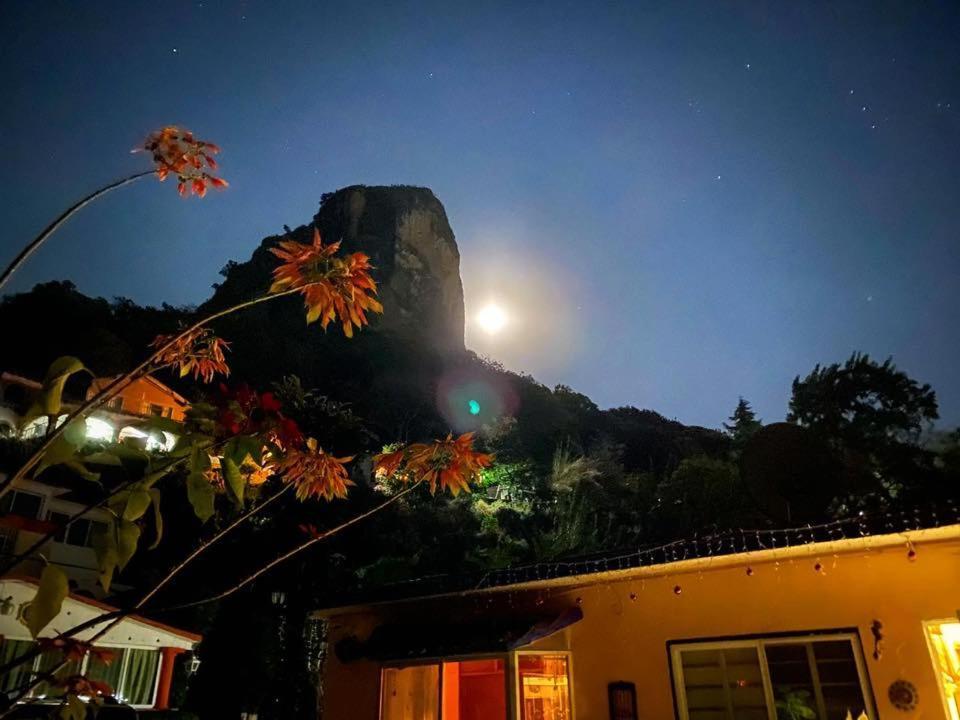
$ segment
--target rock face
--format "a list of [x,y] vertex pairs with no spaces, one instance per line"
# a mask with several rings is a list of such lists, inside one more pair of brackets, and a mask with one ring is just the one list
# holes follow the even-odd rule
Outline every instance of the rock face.
[[382,186],[370,187],[357,185],[323,195],[320,209],[314,220],[326,242],[341,240],[345,251],[363,251],[371,257],[384,309],[383,316],[373,321],[372,327],[409,338],[425,339],[441,351],[462,351],[464,347],[464,312],[463,293],[459,269],[459,252],[443,206],[430,189],[405,186]]
[[307,243],[311,242],[314,227],[319,228],[326,244],[342,240],[341,252],[362,251],[371,257],[384,313],[370,316],[370,327],[363,334],[388,334],[402,341],[428,347],[443,354],[464,352],[464,310],[462,286],[459,271],[459,252],[442,204],[428,188],[404,186],[383,186],[371,187],[356,185],[323,195],[319,211],[310,224],[298,227],[285,235],[265,238],[247,263],[229,263],[223,272],[225,279],[202,309],[217,309],[260,294],[269,286],[271,273],[278,261],[268,250],[284,237]]

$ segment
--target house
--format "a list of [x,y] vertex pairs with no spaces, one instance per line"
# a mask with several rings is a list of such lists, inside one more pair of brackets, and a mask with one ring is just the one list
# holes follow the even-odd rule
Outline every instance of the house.
[[[22,655],[33,641],[20,617],[36,591],[37,579],[46,563],[54,564],[67,575],[71,591],[59,615],[39,634],[47,638],[114,608],[104,603],[93,539],[98,527],[109,521],[107,510],[96,506],[104,491],[98,485],[65,473],[48,480],[47,475],[21,481],[0,499],[0,565],[11,568],[0,580],[0,665]],[[69,667],[68,672],[81,672],[112,685],[118,698],[138,708],[168,708],[174,665],[178,657],[191,651],[201,636],[138,616],[127,616],[96,643],[110,650],[116,659],[106,666],[90,655],[84,660],[84,667]],[[188,401],[156,379],[147,376],[126,387],[110,403],[86,419],[87,438],[92,441],[117,441],[133,444],[149,452],[164,452],[176,443],[175,424],[183,421]],[[44,435],[47,428],[47,417],[24,423],[24,414],[41,386],[37,381],[4,372],[0,376],[0,428],[7,437],[27,439]],[[60,657],[53,652],[0,678],[0,694],[10,692],[24,683],[27,673],[49,667]],[[89,398],[114,378],[95,378],[84,397]],[[151,417],[164,418],[162,431],[144,422]],[[116,593],[132,589],[120,579],[111,586]],[[65,398],[65,413],[76,407],[81,400]],[[92,636],[97,627],[79,636],[79,640]]]
[[[188,405],[185,398],[152,376],[147,375],[130,383],[85,420],[87,435],[93,440],[111,441],[116,440],[139,444],[149,449],[170,449],[176,441],[175,435],[167,430],[150,430],[143,427],[145,420],[156,417],[168,419],[176,423],[183,422]],[[0,375],[0,436],[28,439],[45,435],[49,418],[41,417],[24,423],[24,417],[34,396],[41,388],[41,382],[3,371]],[[116,379],[115,377],[94,378],[82,398],[88,400]],[[64,397],[64,416],[78,405],[81,400]]]
[[960,720],[960,517],[953,506],[919,514],[882,514],[787,530],[739,531],[624,552],[501,570],[470,578],[427,579],[390,588],[385,600],[360,599],[315,613],[326,626],[329,650],[323,667],[321,716],[326,720],[648,720],[913,719]]
[[[119,700],[141,709],[168,709],[175,661],[181,654],[190,652],[201,636],[141,617],[133,615],[125,618],[96,642],[96,647],[109,650],[113,656],[110,664],[104,664],[93,654],[87,655],[81,665],[75,662],[62,671],[66,675],[80,673],[110,685]],[[7,577],[0,580],[0,658],[5,663],[28,651],[33,641],[27,629],[17,618],[18,610],[32,599],[36,591],[36,581],[29,578]],[[61,611],[41,633],[39,637],[51,637],[60,631],[117,609],[91,598],[72,593],[64,601]],[[0,693],[11,692],[28,681],[31,673],[51,667],[63,658],[59,652],[39,655],[32,663],[26,663],[0,678]],[[80,640],[88,639],[101,628],[96,626],[76,636]],[[36,694],[44,695],[42,686]]]

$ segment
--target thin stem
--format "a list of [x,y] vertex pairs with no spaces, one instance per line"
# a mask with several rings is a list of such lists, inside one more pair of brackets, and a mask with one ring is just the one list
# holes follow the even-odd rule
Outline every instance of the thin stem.
[[146,176],[154,174],[156,170],[148,170],[127,177],[107,185],[91,193],[69,208],[57,218],[26,246],[21,251],[7,267],[0,276],[0,290],[13,274],[48,238],[76,212],[99,197],[113,190],[134,182]]
[[26,477],[27,473],[37,464],[42,456],[63,433],[72,421],[84,416],[101,405],[132,382],[146,374],[155,360],[182,339],[217,319],[230,314],[277,298],[301,292],[303,288],[299,286],[245,301],[212,314],[196,322],[164,344],[133,369],[111,382],[98,393],[84,402],[68,415],[64,422],[46,436],[43,442],[32,455],[0,489],[0,499],[14,486]]
[[419,481],[371,509],[343,523],[313,537],[268,563],[235,585],[215,595],[199,600],[156,610],[153,612],[166,612],[194,607],[224,599],[237,592],[271,569],[312,546],[382,510],[421,485],[424,481]]
[[239,517],[207,541],[199,546],[170,571],[164,578],[135,605],[133,609],[140,609],[158,592],[166,585],[187,565],[212,545],[245,521],[278,499],[291,488],[295,486],[291,483],[287,483],[278,491],[258,505]]

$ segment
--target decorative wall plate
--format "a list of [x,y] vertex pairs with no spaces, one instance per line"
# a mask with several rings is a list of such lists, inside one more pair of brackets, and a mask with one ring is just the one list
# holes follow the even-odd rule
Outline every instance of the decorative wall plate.
[[909,711],[914,710],[918,702],[918,695],[916,687],[909,681],[900,679],[895,681],[889,686],[888,693],[888,698],[895,708],[904,711]]

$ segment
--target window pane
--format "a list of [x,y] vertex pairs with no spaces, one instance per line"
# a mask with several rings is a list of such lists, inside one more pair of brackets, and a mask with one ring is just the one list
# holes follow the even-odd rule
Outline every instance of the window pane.
[[505,662],[498,658],[492,658],[458,662],[448,662],[443,664],[442,703],[442,720],[507,720]]
[[[25,664],[21,664],[4,675],[0,677],[0,692],[8,692],[24,685],[31,679],[32,661]],[[32,641],[0,640],[0,664],[6,664],[28,651],[33,645]]]
[[67,544],[81,547],[86,546],[91,524],[90,520],[79,518],[71,523],[67,530],[66,537]]
[[127,649],[126,653],[128,657],[126,670],[121,689],[121,698],[130,705],[147,705],[152,704],[159,660],[159,652],[155,650]]
[[38,519],[43,500],[42,496],[18,490],[8,493],[0,506],[0,512],[13,514],[32,519]]
[[765,649],[773,695],[779,717],[790,718],[819,718],[818,707],[808,655],[807,643],[791,643],[787,644],[766,644]]
[[813,652],[822,692],[827,720],[844,720],[848,712],[854,717],[865,711],[866,707],[852,643],[848,640],[812,642]]
[[768,716],[757,647],[748,647],[682,651],[681,656],[685,692],[689,718],[693,720],[766,720]]
[[423,665],[403,668],[384,668],[382,672],[381,693],[381,720],[439,720],[439,665]]
[[518,656],[518,669],[520,685],[520,702],[521,720],[569,720],[571,712],[568,664],[566,656],[545,654],[535,655],[523,654]]
[[110,687],[115,695],[120,692],[120,678],[124,660],[124,649],[120,648],[102,648],[113,653],[113,658],[108,665],[92,655],[89,658],[87,672],[87,676],[92,679],[107,683]]

